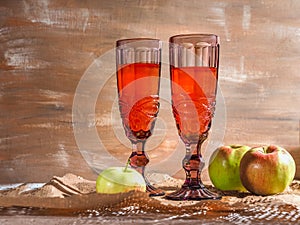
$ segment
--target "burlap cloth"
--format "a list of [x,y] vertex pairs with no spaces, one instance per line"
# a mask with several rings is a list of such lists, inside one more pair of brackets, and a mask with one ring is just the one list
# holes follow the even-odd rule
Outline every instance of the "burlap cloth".
[[[271,196],[256,196],[249,193],[231,192],[220,192],[223,196],[222,200],[208,201],[170,201],[160,197],[150,198],[146,193],[136,192],[131,192],[119,194],[99,194],[95,193],[95,181],[90,181],[73,174],[67,174],[62,177],[53,177],[47,184],[18,184],[0,189],[0,207],[23,207],[53,209],[64,211],[86,213],[96,212],[105,215],[109,215],[117,212],[122,214],[144,212],[165,214],[172,215],[188,215],[194,217],[217,218],[220,220],[243,222],[258,220],[260,221],[297,223],[300,222],[300,181],[294,181],[288,189],[283,193]],[[180,186],[183,182],[166,175],[157,174],[152,176],[152,182],[159,181],[156,185],[166,190],[167,192]],[[214,189],[210,185],[209,189]]]

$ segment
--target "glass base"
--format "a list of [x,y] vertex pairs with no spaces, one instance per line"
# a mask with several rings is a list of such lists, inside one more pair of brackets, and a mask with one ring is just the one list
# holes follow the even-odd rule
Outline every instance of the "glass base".
[[216,193],[214,193],[209,190],[205,187],[204,186],[196,187],[182,186],[181,189],[178,190],[167,195],[166,196],[165,198],[171,200],[179,200],[177,201],[184,200],[218,200],[222,198],[222,196]]
[[161,196],[165,195],[165,192],[163,190],[156,188],[150,184],[147,184],[146,186],[146,190],[150,197]]
[[165,192],[162,190],[157,188],[150,184],[150,183],[146,177],[144,175],[144,179],[146,183],[146,190],[150,197],[161,196],[165,195]]

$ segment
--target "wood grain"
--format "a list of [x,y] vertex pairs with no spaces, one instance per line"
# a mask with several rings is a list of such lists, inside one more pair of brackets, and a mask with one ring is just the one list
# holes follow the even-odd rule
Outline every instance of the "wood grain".
[[[219,77],[222,98],[225,102],[226,114],[223,114],[226,122],[225,128],[216,123],[212,132],[218,132],[218,127],[224,130],[224,136],[218,141],[222,144],[242,143],[252,146],[262,144],[278,144],[290,149],[299,165],[300,79],[300,33],[299,18],[300,2],[291,0],[283,1],[240,1],[236,0],[210,1],[181,1],[177,0],[155,1],[141,0],[63,1],[42,1],[25,0],[21,1],[0,1],[0,173],[0,183],[29,182],[41,182],[49,180],[53,175],[61,175],[71,172],[93,180],[96,176],[82,156],[74,135],[74,124],[83,121],[72,121],[72,109],[74,96],[78,94],[85,96],[88,102],[89,94],[94,93],[93,87],[83,93],[77,93],[76,89],[85,72],[94,61],[113,49],[117,39],[135,37],[150,37],[159,38],[166,43],[171,35],[182,33],[217,33],[221,39],[221,55]],[[96,141],[91,139],[89,148],[83,150],[94,152],[96,156],[98,151],[108,152],[122,163],[126,161],[130,150],[116,137],[112,112],[117,113],[112,107],[116,97],[115,78],[111,73],[111,77],[99,94],[94,111],[85,118],[84,124],[96,129],[105,149],[101,149]],[[162,159],[170,158],[179,142],[170,109],[170,105],[166,103],[160,110],[161,127],[157,131],[163,139],[157,139],[159,144],[149,151],[150,160],[149,168],[163,170],[169,166],[162,164]],[[180,168],[181,154],[167,165]],[[162,77],[168,78],[168,70],[165,63]],[[105,163],[108,159],[94,158],[95,163]],[[296,176],[300,178],[299,168]],[[90,138],[87,132],[85,138]]]

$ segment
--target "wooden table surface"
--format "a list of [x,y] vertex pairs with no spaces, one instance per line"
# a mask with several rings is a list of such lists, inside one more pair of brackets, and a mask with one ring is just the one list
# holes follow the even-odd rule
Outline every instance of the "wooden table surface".
[[[120,126],[119,115],[115,104],[116,98],[116,86],[113,51],[116,39],[138,37],[161,38],[166,48],[169,36],[182,33],[214,33],[219,35],[221,40],[221,51],[217,111],[209,141],[204,149],[206,159],[217,145],[237,143],[253,146],[265,144],[275,144],[283,146],[292,152],[296,160],[300,164],[299,150],[300,104],[300,16],[300,2],[292,0],[241,1],[237,0],[202,1],[194,0],[185,1],[179,0],[152,1],[148,0],[50,1],[21,0],[23,1],[0,1],[0,183],[30,182],[40,182],[47,181],[54,175],[61,175],[70,172],[80,175],[88,179],[94,179],[96,175],[90,166],[100,169],[113,163],[124,163],[130,152],[128,143]],[[150,158],[149,171],[165,172],[171,175],[180,174],[181,162],[184,152],[178,138],[170,108],[169,99],[167,53],[165,48],[162,75],[163,80],[161,89],[162,103],[154,136],[149,141],[147,147]],[[298,168],[296,177],[300,178],[300,172]]]

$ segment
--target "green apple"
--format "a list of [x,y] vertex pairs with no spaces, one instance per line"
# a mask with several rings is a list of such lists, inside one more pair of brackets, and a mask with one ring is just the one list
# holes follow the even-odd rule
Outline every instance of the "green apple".
[[270,145],[272,146],[267,146],[257,147],[253,148],[244,155],[241,161],[240,166],[240,176],[242,183],[247,190],[255,194],[260,195],[269,195],[276,194],[282,192],[290,185],[294,178],[296,170],[296,165],[294,160],[292,156],[284,148],[277,146]]
[[239,172],[240,161],[243,156],[250,148],[249,146],[237,145],[231,145],[227,146],[222,146],[216,149],[213,153],[210,158],[208,170],[210,179],[215,187],[219,189],[224,191],[233,190],[242,191],[246,191],[241,182],[240,177],[240,170]]
[[139,191],[145,192],[146,190],[146,184],[144,179],[142,175],[134,169],[125,167],[111,167],[102,171],[99,175],[96,181],[96,192],[99,193],[112,194],[126,192],[134,190]]

